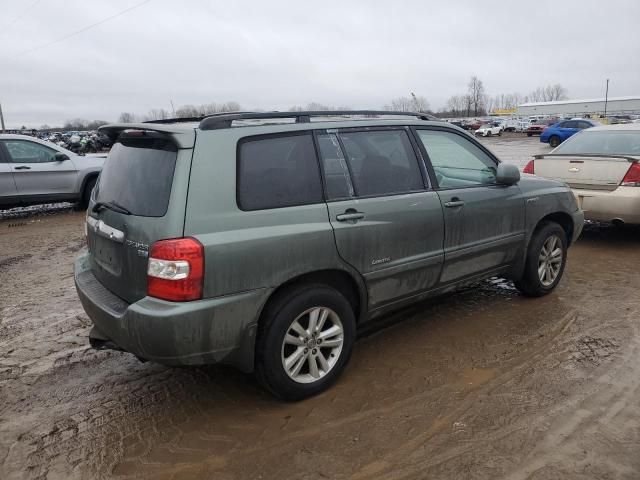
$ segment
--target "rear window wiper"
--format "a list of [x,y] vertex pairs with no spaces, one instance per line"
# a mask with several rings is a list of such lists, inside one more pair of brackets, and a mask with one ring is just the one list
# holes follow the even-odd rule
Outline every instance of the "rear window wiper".
[[103,208],[107,208],[116,212],[127,215],[131,215],[131,212],[129,210],[115,202],[102,202],[98,201],[100,202],[96,202],[92,208],[92,212],[98,212]]

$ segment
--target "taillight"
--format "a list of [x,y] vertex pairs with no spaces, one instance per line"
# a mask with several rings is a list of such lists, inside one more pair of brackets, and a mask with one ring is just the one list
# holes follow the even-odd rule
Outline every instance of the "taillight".
[[204,250],[202,244],[193,238],[181,238],[177,239],[162,240],[153,244],[150,251],[148,265],[148,287],[147,292],[150,296],[172,301],[189,301],[201,299],[202,294],[204,271]]
[[523,171],[523,173],[532,174],[534,174],[534,160],[530,160],[524,168]]
[[640,162],[635,162],[631,164],[631,165],[622,181],[620,185],[623,186],[629,186],[640,187]]

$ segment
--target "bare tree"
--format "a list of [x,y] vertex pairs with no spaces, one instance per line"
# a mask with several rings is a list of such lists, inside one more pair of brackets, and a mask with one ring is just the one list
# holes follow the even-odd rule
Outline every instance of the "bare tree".
[[412,111],[416,112],[425,113],[430,111],[430,106],[428,100],[423,96],[418,96],[411,92],[411,96],[413,101]]
[[119,117],[118,120],[119,123],[134,123],[136,120],[135,115],[131,113],[127,112],[122,112]]
[[327,105],[321,103],[315,102],[307,103],[306,110],[311,111],[326,111],[335,110],[335,108],[333,108]]
[[514,93],[508,94],[504,96],[504,102],[501,108],[508,109],[512,109],[516,108],[519,104],[523,103],[523,96],[516,92]]
[[405,111],[403,112],[412,111],[415,104],[413,98],[403,97],[399,97],[395,99],[392,99],[389,105],[385,105],[383,110],[394,111]]
[[468,94],[470,102],[470,109],[473,109],[474,116],[478,116],[478,115],[483,113],[484,109],[485,92],[483,82],[475,76],[472,76],[468,84]]
[[99,127],[107,124],[111,122],[109,122],[102,120],[93,120],[89,122],[88,122],[86,126],[86,129],[91,130],[95,130],[99,128]]
[[490,114],[494,109],[501,108],[498,106],[501,99],[500,95],[493,97],[488,95],[484,95],[482,102],[483,105],[486,110],[486,112]]
[[149,111],[149,112],[145,117],[145,121],[162,120],[171,118],[171,116],[167,110],[163,109],[153,109]]
[[568,98],[567,95],[567,90],[560,84],[549,85],[537,87],[536,89],[529,94],[529,100],[533,102],[545,102],[561,100]]
[[176,111],[176,118],[185,118],[196,117],[201,116],[201,110],[197,107],[193,105],[186,105],[179,107]]
[[448,99],[447,103],[447,107],[452,116],[462,116],[467,115],[467,103],[464,95],[454,95]]
[[238,102],[232,101],[228,101],[221,105],[221,111],[224,112],[236,112],[242,110],[241,106]]
[[547,101],[553,101],[562,100],[567,98],[567,90],[560,84],[556,84],[552,85],[545,86],[545,92]]

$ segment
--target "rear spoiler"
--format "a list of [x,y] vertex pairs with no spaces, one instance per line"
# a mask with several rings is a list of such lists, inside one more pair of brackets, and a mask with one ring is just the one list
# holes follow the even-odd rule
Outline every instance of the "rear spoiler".
[[577,157],[611,159],[625,160],[631,163],[640,161],[640,157],[635,157],[623,155],[613,154],[609,155],[605,154],[540,154],[532,156],[537,160],[542,159],[549,157],[554,157],[563,158],[570,157]]
[[152,132],[156,132],[165,135],[173,141],[181,149],[193,148],[196,134],[195,129],[196,125],[190,128],[184,125],[153,124],[147,123],[124,123],[122,124],[110,124],[99,127],[98,131],[108,136],[112,141],[116,141],[120,134],[125,131],[132,130]]

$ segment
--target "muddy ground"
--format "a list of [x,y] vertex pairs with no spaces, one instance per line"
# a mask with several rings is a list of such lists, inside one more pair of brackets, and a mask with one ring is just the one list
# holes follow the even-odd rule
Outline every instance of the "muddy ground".
[[[564,279],[554,293],[542,299],[524,299],[507,282],[494,280],[429,303],[423,303],[385,319],[386,327],[359,339],[348,369],[331,391],[296,404],[278,402],[258,388],[251,377],[223,367],[173,369],[140,361],[125,353],[92,351],[86,341],[90,323],[75,295],[71,262],[83,247],[83,215],[64,205],[25,213],[14,211],[0,221],[0,479],[136,478],[155,479],[415,479],[640,479],[640,231],[590,225],[570,252]],[[510,151],[514,160],[544,148],[537,140],[502,138],[485,141],[495,152]]]

